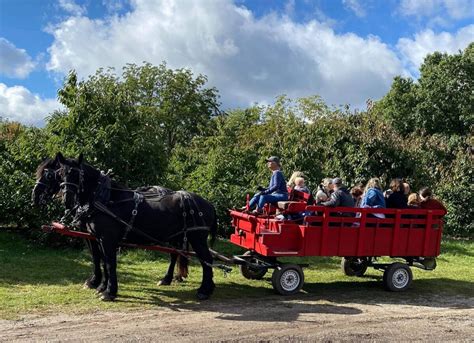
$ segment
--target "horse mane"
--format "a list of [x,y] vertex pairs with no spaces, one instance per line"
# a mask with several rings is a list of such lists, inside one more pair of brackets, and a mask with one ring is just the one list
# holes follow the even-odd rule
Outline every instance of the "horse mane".
[[55,159],[49,158],[45,158],[37,168],[35,173],[36,179],[40,179],[42,176],[44,171],[47,167],[51,167],[55,162]]

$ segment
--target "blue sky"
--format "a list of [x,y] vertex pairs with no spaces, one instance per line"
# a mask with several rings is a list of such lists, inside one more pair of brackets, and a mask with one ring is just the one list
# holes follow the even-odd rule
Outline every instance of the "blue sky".
[[425,55],[437,50],[452,53],[463,49],[474,40],[474,0],[252,0],[0,0],[0,116],[31,125],[44,125],[44,118],[59,106],[55,95],[69,69],[75,69],[81,78],[86,78],[99,68],[111,66],[119,70],[125,64],[146,61],[157,64],[165,60],[171,68],[189,67],[195,74],[201,73],[208,76],[209,84],[219,89],[223,109],[248,106],[254,103],[271,104],[280,93],[295,97],[319,94],[331,105],[349,104],[360,108],[368,98],[378,99],[387,92],[395,75],[417,77],[419,67]]

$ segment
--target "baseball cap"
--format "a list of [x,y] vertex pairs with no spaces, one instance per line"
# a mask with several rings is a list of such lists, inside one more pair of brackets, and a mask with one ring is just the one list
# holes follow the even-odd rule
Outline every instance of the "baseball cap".
[[343,184],[342,183],[342,179],[338,177],[337,177],[333,179],[332,180],[332,184],[339,185]]
[[279,157],[275,156],[272,156],[268,158],[267,157],[266,162],[274,162],[278,164],[280,163],[280,161]]

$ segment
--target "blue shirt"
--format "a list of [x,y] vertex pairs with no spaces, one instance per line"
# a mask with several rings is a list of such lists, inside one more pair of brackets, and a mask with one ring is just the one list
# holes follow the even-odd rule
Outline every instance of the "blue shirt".
[[379,189],[375,188],[370,188],[364,196],[363,195],[362,201],[360,207],[364,207],[366,205],[372,207],[379,207],[384,208],[386,207],[385,200],[383,194]]
[[273,171],[269,186],[266,190],[261,193],[264,194],[269,194],[274,193],[287,194],[288,192],[286,182],[283,174],[281,170],[276,170],[274,171]]

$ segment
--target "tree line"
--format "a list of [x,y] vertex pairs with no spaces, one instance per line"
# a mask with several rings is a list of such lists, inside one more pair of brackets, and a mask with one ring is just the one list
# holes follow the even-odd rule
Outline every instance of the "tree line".
[[279,155],[287,178],[294,171],[305,172],[310,188],[316,188],[323,177],[342,177],[349,186],[364,183],[371,177],[380,177],[387,185],[392,177],[405,177],[414,190],[428,185],[448,209],[445,232],[451,235],[469,237],[474,236],[474,42],[457,54],[432,53],[426,57],[417,80],[399,76],[395,78],[388,93],[378,101],[367,101],[367,109],[352,111],[347,107],[330,107],[317,95],[295,99],[280,95],[273,104],[265,106],[258,105],[221,112],[218,90],[208,86],[206,75],[195,75],[188,69],[171,70],[165,63],[158,66],[129,64],[124,67],[120,75],[113,69],[101,69],[84,80],[78,80],[76,73],[71,71],[57,95],[64,109],[49,114],[44,128],[30,127],[0,119],[0,225],[13,225],[37,230],[39,225],[59,216],[60,206],[52,204],[46,209],[33,209],[30,204],[30,195],[34,182],[34,171],[44,157],[53,157],[60,150],[64,155],[74,157],[82,152],[89,163],[104,170],[111,169],[115,179],[132,188],[145,185],[158,185],[197,192],[215,204],[219,214],[221,235],[227,236],[229,228],[228,208],[245,204],[245,194],[254,192],[256,186],[267,182],[269,177],[264,161],[270,155]]

